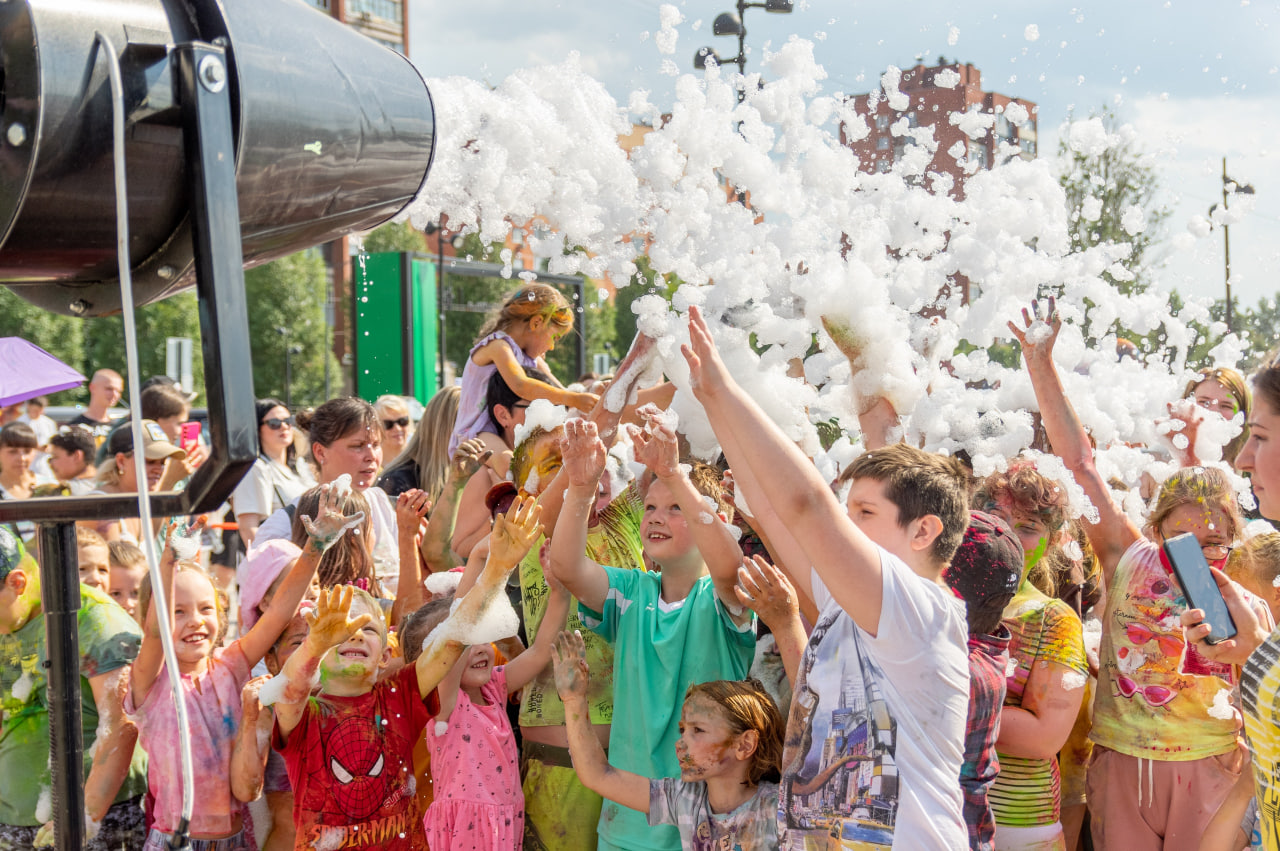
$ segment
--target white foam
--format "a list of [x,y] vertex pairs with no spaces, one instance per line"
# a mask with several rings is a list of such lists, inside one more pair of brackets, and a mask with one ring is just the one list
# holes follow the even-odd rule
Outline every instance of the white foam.
[[568,418],[568,412],[567,408],[555,404],[546,399],[535,399],[526,407],[524,422],[516,426],[513,438],[515,447],[519,447],[536,428],[540,427],[548,433],[565,424]]
[[1232,692],[1228,689],[1220,689],[1214,696],[1213,704],[1207,710],[1207,714],[1211,717],[1221,720],[1229,720],[1235,716],[1235,709],[1232,700]]
[[352,478],[350,474],[344,473],[335,478],[331,484],[331,491],[335,497],[341,498],[345,498],[350,496],[352,492]]
[[22,675],[14,683],[11,690],[12,696],[14,700],[20,703],[26,703],[32,692],[34,687],[34,680],[31,675],[31,672],[24,669]]
[[456,592],[463,575],[461,571],[446,571],[428,575],[425,580],[425,588],[434,595],[441,595]]

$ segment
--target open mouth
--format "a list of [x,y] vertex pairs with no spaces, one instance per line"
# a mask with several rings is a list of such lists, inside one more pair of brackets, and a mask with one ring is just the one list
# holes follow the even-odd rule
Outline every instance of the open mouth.
[[370,657],[367,651],[359,648],[350,648],[340,652],[340,658],[347,660],[366,660]]
[[209,639],[208,633],[201,632],[193,634],[184,638],[183,643],[191,645],[199,644],[203,643]]

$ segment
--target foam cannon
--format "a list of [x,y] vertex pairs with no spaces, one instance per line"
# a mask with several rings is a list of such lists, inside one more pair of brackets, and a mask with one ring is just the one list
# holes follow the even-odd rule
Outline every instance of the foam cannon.
[[[0,0],[0,282],[37,306],[69,315],[98,316],[121,310],[120,263],[123,255],[137,304],[197,287],[213,452],[182,493],[151,495],[150,510],[157,517],[198,513],[221,505],[256,457],[256,428],[243,269],[372,226],[392,218],[417,195],[428,173],[434,148],[434,112],[425,82],[408,60],[296,0]],[[74,521],[138,516],[136,500],[128,495],[5,501],[0,521],[38,520],[43,603],[48,633],[54,811],[57,815],[57,848],[80,849],[84,835],[78,654],[75,623],[79,605]],[[129,230],[126,251],[117,245],[123,208]],[[118,184],[120,155],[128,180]],[[116,140],[122,108],[123,145]]]

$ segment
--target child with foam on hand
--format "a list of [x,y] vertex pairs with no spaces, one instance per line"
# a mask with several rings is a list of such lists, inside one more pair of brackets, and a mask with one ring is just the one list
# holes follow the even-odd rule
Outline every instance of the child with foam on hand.
[[557,689],[566,707],[566,720],[573,763],[584,784],[610,800],[647,815],[651,825],[675,825],[684,848],[729,849],[744,851],[773,851],[778,848],[777,826],[778,780],[785,725],[772,699],[758,681],[713,681],[688,686],[681,711],[680,734],[674,748],[679,763],[679,777],[648,777],[611,766],[588,723],[587,690],[589,672],[581,634],[562,632],[555,643],[554,660]]
[[[566,423],[562,465],[569,484],[551,544],[550,571],[578,599],[581,621],[615,646],[614,727],[627,733],[611,738],[609,758],[614,767],[649,777],[673,776],[680,771],[674,748],[679,732],[679,700],[689,685],[710,680],[742,678],[746,673],[755,651],[754,616],[743,608],[734,590],[743,554],[725,520],[727,513],[718,473],[705,466],[690,470],[679,462],[675,435],[663,425],[652,423],[649,431],[632,430],[636,459],[653,471],[655,477],[645,494],[641,532],[644,554],[662,569],[656,573],[603,566],[585,557],[588,523],[598,495],[598,483],[606,468],[607,451],[594,423],[572,420]],[[600,816],[600,849],[679,849],[680,835],[673,827],[651,827],[644,814],[615,803],[606,803]]]
[[[505,580],[539,529],[540,508],[531,502],[514,504],[506,515],[496,519],[488,565],[471,592],[458,601],[452,615],[426,639],[425,646],[413,665],[379,681],[378,673],[392,661],[380,605],[367,592],[347,586],[322,593],[315,613],[306,615],[311,631],[281,671],[286,685],[276,707],[274,747],[284,755],[295,797],[294,818],[298,844],[322,848],[374,848],[404,851],[420,848],[426,842],[416,813],[412,747],[441,706],[435,690],[470,643],[488,643],[484,628],[495,603],[505,604]],[[318,681],[320,693],[312,700],[312,689]]]
[[[543,629],[527,650],[503,666],[494,668],[494,649],[490,643],[473,645],[458,660],[440,685],[440,709],[427,731],[436,796],[425,817],[424,827],[429,845],[439,848],[520,849],[524,836],[524,799],[520,780],[519,755],[505,707],[509,694],[519,690],[550,664],[555,629]],[[490,541],[490,556],[505,562],[514,556],[517,563],[527,554],[541,533],[537,526],[497,523]],[[551,591],[544,616],[551,623],[565,623],[571,599],[563,586],[548,576]],[[534,500],[523,501],[524,511],[534,505]]]
[[295,613],[325,550],[338,540],[356,518],[346,518],[337,508],[335,492],[326,489],[315,521],[307,520],[311,541],[289,571],[266,612],[243,636],[224,648],[217,646],[226,625],[225,605],[211,579],[192,562],[179,558],[191,544],[182,528],[172,526],[160,568],[171,612],[174,648],[188,711],[188,729],[179,731],[176,709],[168,686],[154,598],[148,599],[143,639],[133,671],[125,708],[137,724],[140,742],[149,755],[149,788],[155,799],[153,825],[144,848],[155,851],[166,847],[179,825],[183,795],[177,746],[181,734],[189,736],[196,777],[201,782],[190,824],[190,836],[208,849],[227,851],[249,847],[243,832],[242,806],[232,796],[230,762],[242,707],[242,688],[249,679],[252,667],[266,654]]
[[499,454],[508,448],[497,437],[499,430],[485,408],[490,376],[499,371],[509,387],[523,400],[547,399],[554,403],[584,411],[592,409],[600,399],[596,394],[566,390],[562,386],[530,378],[525,370],[539,369],[555,381],[543,358],[573,326],[573,308],[558,290],[547,284],[529,283],[510,295],[495,317],[486,323],[468,358],[463,371],[461,397],[449,449],[450,454],[464,440],[480,437],[488,448]]

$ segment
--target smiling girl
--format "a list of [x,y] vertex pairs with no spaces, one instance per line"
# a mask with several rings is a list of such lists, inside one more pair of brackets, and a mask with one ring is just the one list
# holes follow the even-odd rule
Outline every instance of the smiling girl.
[[[315,523],[307,521],[312,538],[301,556],[295,561],[262,617],[239,639],[224,648],[219,646],[226,627],[225,597],[220,595],[209,576],[193,562],[174,559],[174,543],[182,532],[172,530],[161,562],[161,576],[167,587],[174,652],[182,678],[182,690],[188,713],[188,730],[194,767],[200,786],[190,824],[190,838],[208,842],[219,851],[237,851],[246,846],[241,804],[232,798],[229,764],[241,714],[241,693],[253,667],[261,660],[293,617],[324,552],[346,529],[350,520],[337,509],[335,495],[327,488]],[[145,847],[146,851],[165,849],[181,818],[182,788],[177,747],[181,735],[176,708],[168,687],[154,599],[149,594],[138,603],[147,611],[143,639],[134,665],[125,707],[139,730],[139,742],[149,755],[148,782],[154,801],[153,826]]]
[[554,647],[555,678],[560,697],[564,702],[572,761],[584,784],[608,799],[648,815],[650,825],[673,824],[679,829],[683,848],[752,850],[777,849],[778,778],[783,746],[784,723],[773,700],[758,681],[714,681],[690,686],[686,692],[675,749],[681,777],[647,778],[611,766],[589,726],[586,699],[589,674],[582,636],[562,631]]

